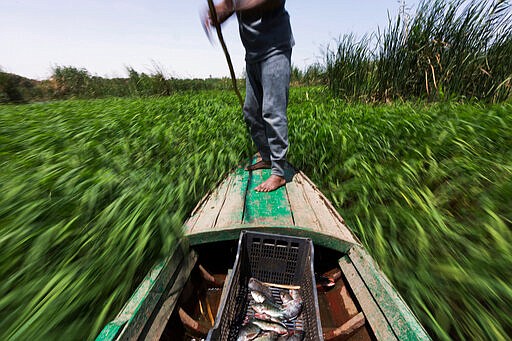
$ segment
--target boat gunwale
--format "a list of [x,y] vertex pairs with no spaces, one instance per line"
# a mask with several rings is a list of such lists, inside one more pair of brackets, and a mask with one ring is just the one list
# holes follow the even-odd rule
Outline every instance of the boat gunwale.
[[238,240],[240,233],[245,230],[288,235],[299,237],[311,238],[314,243],[342,253],[346,253],[354,246],[362,246],[347,240],[340,239],[335,236],[315,230],[309,227],[297,226],[272,226],[257,224],[236,224],[228,227],[222,230],[213,230],[205,232],[201,232],[187,235],[190,245],[193,246],[224,241],[233,241]]

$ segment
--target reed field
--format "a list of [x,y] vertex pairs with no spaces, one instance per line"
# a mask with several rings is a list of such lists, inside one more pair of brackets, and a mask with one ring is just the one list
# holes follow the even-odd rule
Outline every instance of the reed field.
[[[150,266],[180,238],[182,224],[199,198],[231,169],[254,153],[234,95],[215,91],[179,95],[158,99],[79,100],[16,106],[0,106],[0,247],[0,291],[0,339],[22,340],[75,339],[94,338],[102,326],[115,315]],[[308,175],[331,200],[435,339],[504,339],[512,333],[512,286],[509,280],[512,261],[512,103],[489,105],[444,103],[434,104],[411,103],[373,106],[344,103],[318,88],[293,88],[289,108],[290,140],[289,160]]]
[[[292,84],[302,86],[323,85],[328,87],[332,96],[354,102],[385,103],[397,100],[425,100],[429,101],[474,100],[496,103],[509,99],[512,94],[512,10],[510,1],[494,0],[422,0],[417,7],[400,13],[397,17],[390,14],[387,26],[363,36],[342,32],[339,38],[321,49],[323,56],[320,61],[301,70],[292,66]],[[127,77],[123,78],[107,79],[93,75],[84,69],[68,66],[55,66],[49,80],[35,81],[0,71],[0,103],[21,103],[62,99],[87,99],[113,97],[147,97],[164,96],[185,91],[212,90],[230,90],[231,84],[230,79],[178,79],[171,77],[162,66],[155,64],[150,74],[138,72],[131,67],[126,67]]]
[[476,0],[422,0],[414,11],[401,13],[396,19],[390,19],[388,26],[379,31],[359,37],[351,33],[344,34],[324,52],[324,78],[334,96],[354,101],[383,102],[401,99],[421,98],[429,100],[464,99],[475,99],[491,102],[499,102],[510,97],[512,93],[512,15],[510,1]]

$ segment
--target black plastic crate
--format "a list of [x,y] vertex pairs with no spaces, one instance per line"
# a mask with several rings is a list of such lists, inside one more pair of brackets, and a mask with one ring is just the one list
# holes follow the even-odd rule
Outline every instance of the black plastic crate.
[[[285,323],[289,330],[302,331],[306,334],[304,340],[323,340],[321,327],[313,265],[314,251],[311,239],[302,238],[282,235],[243,231],[239,239],[237,256],[217,314],[215,325],[208,335],[207,340],[236,340],[240,329],[246,320],[254,314],[251,307],[253,302],[248,287],[249,278],[253,277],[263,282],[291,286],[300,286],[299,292],[303,300],[302,312],[299,318],[294,321]],[[278,289],[271,288],[276,301],[280,301]]]

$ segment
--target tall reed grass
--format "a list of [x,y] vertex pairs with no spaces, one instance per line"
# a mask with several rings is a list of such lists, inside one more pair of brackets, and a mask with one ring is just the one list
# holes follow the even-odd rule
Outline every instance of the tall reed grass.
[[366,101],[385,101],[397,99],[423,98],[431,100],[454,98],[478,99],[493,102],[498,102],[509,98],[512,92],[512,14],[510,5],[507,1],[446,0],[421,1],[415,13],[410,20],[404,20],[403,16],[390,21],[383,32],[357,39],[351,34],[343,35],[333,48],[328,48],[325,54],[325,67],[330,89],[335,96],[353,100],[362,99]]

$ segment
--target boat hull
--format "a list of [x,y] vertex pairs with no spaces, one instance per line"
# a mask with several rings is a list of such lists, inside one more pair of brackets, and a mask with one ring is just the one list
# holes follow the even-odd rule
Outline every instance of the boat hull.
[[[184,236],[179,253],[173,254],[153,268],[122,311],[100,334],[96,340],[117,340],[160,339],[171,314],[177,308],[178,297],[185,287],[185,280],[190,276],[198,258],[195,249],[209,250],[218,253],[226,252],[224,244],[237,241],[242,231],[252,231],[310,238],[315,245],[327,250],[331,261],[341,270],[343,285],[354,303],[341,302],[341,306],[360,307],[350,313],[350,319],[338,328],[323,329],[325,340],[346,339],[345,335],[364,325],[367,331],[364,335],[369,339],[386,340],[430,340],[430,338],[402,298],[329,201],[305,174],[290,167],[287,171],[287,184],[274,192],[262,193],[253,189],[270,174],[270,170],[246,171],[240,166],[200,201],[183,227]],[[202,255],[207,258],[216,258],[208,255]],[[214,255],[218,257],[229,257],[225,255]],[[184,313],[180,308],[180,316]]]

